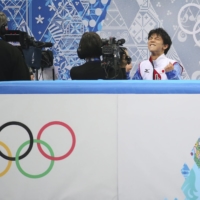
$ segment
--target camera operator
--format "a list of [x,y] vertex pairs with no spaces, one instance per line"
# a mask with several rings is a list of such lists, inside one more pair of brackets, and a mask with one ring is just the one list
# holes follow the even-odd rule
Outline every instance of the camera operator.
[[30,77],[29,70],[26,64],[22,54],[21,54],[20,50],[3,40],[3,36],[5,33],[7,25],[7,19],[6,15],[2,12],[0,12],[0,38],[1,36],[0,43],[0,81],[9,81],[26,80],[30,80]]
[[105,69],[104,65],[103,65],[101,60],[100,57],[102,54],[102,45],[103,45],[102,41],[100,37],[97,33],[93,32],[87,32],[83,34],[79,44],[79,46],[77,50],[78,57],[81,59],[85,59],[86,63],[77,67],[73,67],[70,72],[71,79],[74,80],[87,80],[108,79],[126,79],[126,73],[125,69],[126,65],[125,63],[121,63],[120,65],[120,69],[116,75],[116,73],[114,68]]

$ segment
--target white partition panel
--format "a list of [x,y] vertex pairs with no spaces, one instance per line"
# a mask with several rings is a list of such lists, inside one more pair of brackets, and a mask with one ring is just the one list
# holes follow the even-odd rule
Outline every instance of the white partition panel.
[[[192,187],[192,182],[186,184],[188,187],[182,187],[186,180],[184,176],[184,165],[191,169],[196,166],[193,158],[191,152],[200,135],[199,127],[200,121],[200,105],[199,107],[200,98],[199,94],[188,95],[178,94],[143,94],[139,95],[120,95],[118,106],[118,125],[119,129],[118,140],[118,152],[119,200],[130,200],[134,199],[141,200],[185,200],[184,192],[186,192],[186,196],[196,200],[195,196],[199,193],[198,184],[193,183],[194,187]],[[196,179],[200,177],[196,173]]]
[[[117,112],[117,95],[100,95],[56,94],[33,94],[9,95],[0,95],[1,104],[0,105],[1,116],[0,121],[1,128],[0,137],[0,150],[4,155],[8,155],[6,148],[10,150],[13,158],[19,150],[18,157],[26,152],[31,142],[26,127],[31,131],[34,140],[33,147],[28,155],[18,161],[8,161],[0,156],[0,200],[63,200],[67,199],[72,200],[85,200],[92,199],[99,200],[106,199],[108,200],[117,198]],[[11,163],[10,169],[5,168]],[[38,149],[38,144],[41,147],[42,151]],[[54,156],[52,156],[50,149],[52,149]],[[27,144],[21,145],[27,141]],[[35,139],[39,139],[40,143]],[[41,143],[43,140],[45,144]]]

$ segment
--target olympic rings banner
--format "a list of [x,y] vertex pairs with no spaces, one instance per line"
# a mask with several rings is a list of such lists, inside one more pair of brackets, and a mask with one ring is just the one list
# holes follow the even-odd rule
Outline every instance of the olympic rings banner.
[[[0,142],[0,144],[7,152],[8,156],[4,155],[1,151],[0,156],[5,159],[8,160],[8,164],[3,172],[0,173],[0,177],[5,175],[9,170],[11,166],[11,161],[15,161],[18,169],[23,175],[28,177],[31,178],[40,178],[46,175],[50,172],[53,167],[54,163],[54,161],[59,161],[64,159],[70,155],[73,151],[76,143],[76,138],[74,133],[70,126],[62,122],[57,121],[53,121],[46,124],[39,130],[37,137],[37,139],[33,139],[33,135],[30,129],[24,124],[20,122],[8,122],[4,124],[0,127],[0,131],[1,131],[6,127],[13,125],[17,125],[25,129],[27,132],[29,136],[30,140],[27,141],[22,144],[18,149],[16,153],[16,157],[12,157],[12,154],[8,146],[2,142]],[[55,156],[53,151],[51,147],[45,142],[40,139],[42,134],[45,129],[53,125],[60,125],[64,127],[70,132],[72,139],[72,144],[68,152],[65,154],[61,156]],[[33,146],[33,143],[37,143],[37,145],[38,149],[43,156],[51,161],[49,166],[47,170],[44,172],[40,174],[36,175],[32,175],[25,172],[22,168],[19,161],[20,160],[26,157],[30,152]],[[45,146],[49,151],[51,155],[51,156],[47,154],[42,150],[41,144]],[[26,152],[22,155],[20,155],[21,150],[27,145],[29,145],[29,146]]]
[[[51,94],[47,95],[43,94],[13,95],[0,95],[1,104],[0,105],[1,116],[0,123],[0,200],[20,200],[24,199],[33,200],[59,200],[68,199],[72,200],[91,199],[106,199],[108,200],[117,198],[117,137],[116,133],[117,127],[117,115],[115,107],[117,100],[116,96],[107,96],[103,95],[97,96],[83,95]],[[101,103],[105,104],[103,108],[98,108]]]

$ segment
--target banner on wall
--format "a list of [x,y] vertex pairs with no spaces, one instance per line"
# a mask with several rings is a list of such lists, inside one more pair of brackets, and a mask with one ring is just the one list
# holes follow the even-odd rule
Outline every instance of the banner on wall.
[[[12,199],[18,200],[25,199],[33,200],[68,199],[80,200],[83,199],[106,199],[108,200],[117,198],[117,137],[116,133],[117,129],[116,96],[97,96],[85,95],[81,96],[82,103],[80,103],[80,95],[1,95],[0,98],[2,103],[0,109],[3,114],[0,123],[0,176],[1,200]],[[104,105],[100,110],[99,105]]]

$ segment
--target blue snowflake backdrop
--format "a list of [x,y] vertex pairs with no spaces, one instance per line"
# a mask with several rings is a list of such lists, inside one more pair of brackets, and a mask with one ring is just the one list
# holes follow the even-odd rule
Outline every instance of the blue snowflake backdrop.
[[176,60],[181,63],[184,69],[183,74],[183,79],[200,79],[200,48],[199,23],[200,3],[196,0],[187,0],[183,1],[173,0],[166,1],[150,0],[68,0],[0,0],[0,4],[1,10],[5,12],[9,19],[9,29],[15,30],[18,29],[27,32],[38,41],[51,42],[54,44],[52,50],[54,54],[54,67],[59,79],[65,80],[70,79],[69,72],[71,67],[80,65],[83,61],[78,58],[76,51],[82,34],[86,31],[94,31],[99,33],[102,38],[116,37],[117,39],[124,38],[126,41],[125,45],[127,48],[132,59],[132,69],[130,75],[132,77],[141,61],[149,58],[149,52],[147,46],[147,35],[150,30],[157,27],[163,27],[170,34],[173,43],[167,55],[170,58]]
[[65,80],[70,78],[69,73],[71,67],[80,65],[82,62],[77,56],[77,48],[81,37],[84,32],[89,31],[100,31],[102,27],[102,22],[105,18],[107,9],[109,5],[111,0],[59,0],[11,0],[1,0],[0,3],[1,10],[7,15],[9,21],[8,28],[12,30],[16,30],[16,29],[27,32],[29,35],[34,37],[36,41],[50,42],[54,44],[51,50],[53,51],[54,57],[54,66],[57,72],[58,78],[59,79]]

